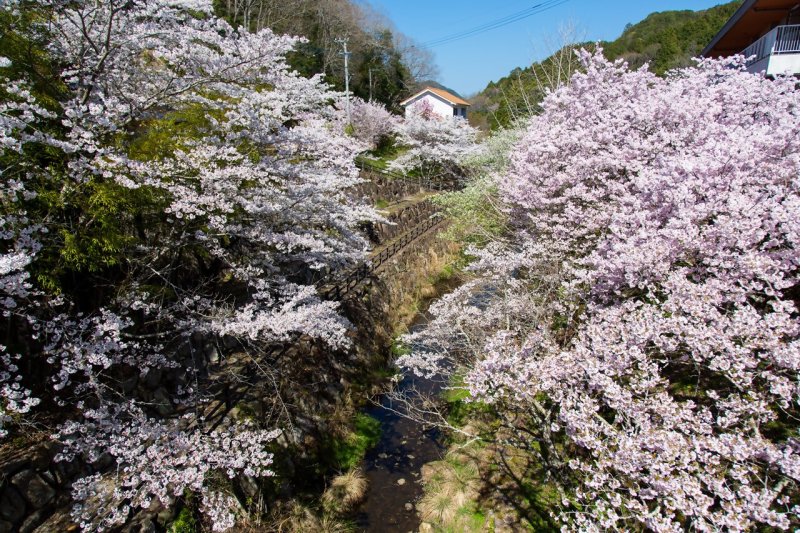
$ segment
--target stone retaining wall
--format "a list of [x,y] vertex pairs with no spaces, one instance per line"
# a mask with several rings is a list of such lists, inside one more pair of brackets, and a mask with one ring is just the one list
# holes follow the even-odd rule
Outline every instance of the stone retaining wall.
[[381,201],[392,203],[398,202],[407,197],[416,195],[424,190],[419,184],[411,180],[397,179],[390,178],[374,172],[366,171],[362,171],[361,176],[365,181],[353,188],[353,195],[359,198],[366,198],[370,204],[374,205]]

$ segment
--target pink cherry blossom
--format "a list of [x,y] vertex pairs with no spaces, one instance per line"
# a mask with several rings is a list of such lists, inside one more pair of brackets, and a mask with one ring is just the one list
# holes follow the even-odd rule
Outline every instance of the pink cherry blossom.
[[431,308],[435,318],[428,328],[405,339],[415,349],[400,362],[426,375],[464,368],[472,397],[527,416],[528,426],[517,438],[536,440],[527,446],[564,492],[562,507],[552,511],[568,530],[743,531],[766,527],[789,530],[800,522],[800,508],[792,504],[798,496],[800,444],[797,438],[800,391],[800,323],[797,300],[800,235],[800,112],[795,79],[768,79],[745,72],[741,58],[700,61],[697,67],[671,72],[664,78],[583,52],[584,71],[544,100],[542,114],[531,119],[511,156],[510,169],[497,181],[515,231],[513,244],[476,251],[478,278]]

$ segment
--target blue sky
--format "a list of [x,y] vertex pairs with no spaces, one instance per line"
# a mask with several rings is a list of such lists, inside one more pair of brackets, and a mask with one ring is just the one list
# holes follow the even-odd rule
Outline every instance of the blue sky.
[[[626,24],[638,22],[652,12],[679,9],[699,10],[723,3],[727,0],[568,0],[549,10],[503,27],[432,48],[440,71],[439,81],[464,95],[470,95],[484,88],[488,82],[504,76],[517,66],[525,66],[548,55],[552,50],[546,43],[556,43],[560,25],[571,24],[575,26],[583,40],[613,40],[621,34]],[[543,0],[498,0],[494,2],[473,0],[362,0],[390,19],[400,31],[422,43],[428,42],[499,19],[539,4]]]

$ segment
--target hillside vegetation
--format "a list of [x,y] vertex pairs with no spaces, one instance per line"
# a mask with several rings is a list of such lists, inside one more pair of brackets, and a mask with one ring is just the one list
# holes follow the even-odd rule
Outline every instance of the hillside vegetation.
[[[655,12],[636,24],[629,24],[619,38],[611,42],[600,42],[608,59],[624,58],[633,69],[648,63],[652,71],[660,75],[673,68],[688,66],[692,63],[691,58],[696,57],[741,4],[739,0],[699,11],[688,10]],[[486,129],[508,125],[516,118],[536,110],[536,105],[543,98],[545,89],[553,85],[559,78],[563,81],[577,64],[572,57],[574,48],[579,46],[594,47],[593,43],[569,44],[541,62],[525,68],[516,68],[505,77],[491,83],[473,99],[472,122]]]
[[255,31],[267,28],[276,33],[303,37],[306,41],[299,44],[289,57],[289,65],[307,78],[316,74],[325,74],[325,80],[339,90],[344,90],[344,59],[341,39],[347,38],[350,55],[350,90],[357,96],[365,100],[377,100],[395,111],[400,111],[398,104],[416,88],[419,81],[435,76],[432,54],[415,45],[409,38],[393,28],[391,23],[365,5],[349,0],[215,0],[215,11],[233,25]]

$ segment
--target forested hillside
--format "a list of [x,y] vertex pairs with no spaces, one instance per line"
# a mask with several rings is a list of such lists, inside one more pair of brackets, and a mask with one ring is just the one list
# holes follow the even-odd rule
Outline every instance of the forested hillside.
[[302,36],[308,41],[299,45],[289,58],[290,65],[305,77],[324,72],[326,80],[339,90],[344,90],[344,59],[341,39],[347,38],[350,55],[350,87],[352,92],[365,100],[374,99],[398,111],[398,103],[415,89],[417,81],[432,77],[435,72],[432,55],[424,49],[416,47],[408,37],[393,29],[391,23],[365,6],[349,0],[215,0],[215,10],[235,26],[243,26],[252,31],[268,28],[279,34]]
[[[648,63],[651,70],[660,75],[673,68],[689,66],[693,57],[697,56],[742,2],[736,0],[697,12],[688,10],[656,12],[636,24],[629,24],[619,38],[612,42],[600,42],[608,59],[624,58],[633,69]],[[486,128],[494,128],[509,124],[516,117],[529,113],[543,97],[544,89],[568,78],[577,61],[572,58],[574,48],[579,45],[565,42],[566,46],[541,62],[528,67],[515,69],[507,76],[495,82],[490,82],[484,90],[473,99],[472,122]],[[583,46],[594,47],[594,43],[583,43]]]

